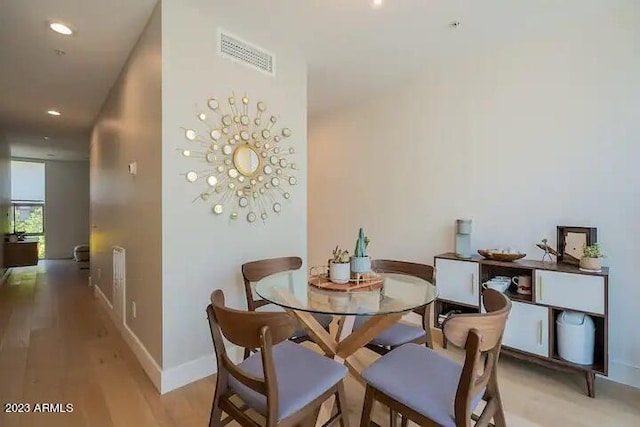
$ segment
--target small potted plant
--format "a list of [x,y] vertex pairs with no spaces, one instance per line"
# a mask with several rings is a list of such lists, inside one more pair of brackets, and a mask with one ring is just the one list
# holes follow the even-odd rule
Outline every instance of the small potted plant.
[[349,282],[350,278],[350,273],[349,254],[347,250],[341,250],[337,245],[332,253],[333,257],[329,261],[329,278],[332,282],[340,284],[345,284]]
[[589,246],[585,245],[583,248],[583,255],[580,261],[580,267],[587,270],[600,271],[602,267],[602,259],[604,256],[600,247],[598,243],[593,243],[595,244]]
[[371,269],[371,262],[370,258],[367,254],[367,247],[370,242],[369,238],[365,235],[362,228],[360,228],[358,238],[356,242],[355,252],[353,257],[351,257],[351,270],[355,273],[360,275],[369,272]]

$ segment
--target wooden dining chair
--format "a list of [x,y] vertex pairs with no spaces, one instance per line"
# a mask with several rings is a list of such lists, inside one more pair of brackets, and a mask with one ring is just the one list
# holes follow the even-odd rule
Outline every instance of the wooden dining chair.
[[[226,307],[224,295],[220,289],[211,293],[211,304],[206,307],[218,368],[215,392],[211,412],[209,427],[224,426],[233,419],[243,426],[256,427],[263,426],[244,412],[250,408],[264,416],[266,427],[278,426],[311,425],[315,423],[320,407],[328,399],[335,394],[337,413],[330,418],[331,423],[339,419],[342,427],[348,427],[347,410],[343,381],[348,370],[342,365],[309,349],[288,340],[295,327],[295,322],[287,312],[260,312],[240,311]],[[243,347],[256,348],[261,350],[236,366],[226,352],[223,336],[233,344]],[[241,398],[243,405],[236,405],[231,397]],[[229,417],[221,420],[223,410]]]
[[[473,418],[476,427],[488,426],[492,417],[497,427],[506,427],[505,418],[497,380],[497,368],[503,333],[511,305],[510,300],[502,293],[490,289],[483,292],[484,305],[487,313],[452,315],[444,322],[443,331],[451,344],[465,349],[465,358],[463,366],[432,350],[415,344],[403,345],[379,359],[362,373],[367,384],[361,422],[361,426],[369,426],[373,402],[377,400],[403,416],[403,427],[408,419],[422,426],[446,426],[469,427]],[[487,403],[479,418],[471,414],[482,399]]]
[[[433,348],[432,337],[430,325],[430,319],[432,315],[432,304],[418,308],[414,312],[420,315],[422,319],[422,327],[414,326],[399,322],[382,332],[369,343],[366,347],[371,350],[382,355],[403,344],[409,343],[424,344],[429,348]],[[402,261],[380,259],[372,261],[372,270],[376,272],[387,273],[396,273],[414,276],[432,283],[433,279],[433,267],[428,265]],[[369,317],[367,316],[359,316],[355,318],[354,329],[358,329],[364,325]]]
[[[302,265],[302,259],[299,257],[281,257],[254,261],[243,264],[241,268],[243,277],[248,310],[253,311],[271,303],[261,298],[254,298],[254,293],[251,284],[259,281],[268,276],[281,272],[299,270]],[[311,340],[303,328],[299,326],[294,330],[290,339],[297,343]],[[312,314],[316,319],[327,331],[332,320],[332,316],[324,314]],[[251,352],[251,348],[245,348],[244,353],[244,359],[248,358]]]

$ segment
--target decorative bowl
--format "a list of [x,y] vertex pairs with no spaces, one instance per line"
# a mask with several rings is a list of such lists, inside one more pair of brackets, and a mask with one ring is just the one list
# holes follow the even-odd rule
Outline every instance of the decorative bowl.
[[507,253],[501,252],[496,249],[479,249],[478,253],[485,258],[498,261],[511,262],[525,257],[527,255],[523,253]]

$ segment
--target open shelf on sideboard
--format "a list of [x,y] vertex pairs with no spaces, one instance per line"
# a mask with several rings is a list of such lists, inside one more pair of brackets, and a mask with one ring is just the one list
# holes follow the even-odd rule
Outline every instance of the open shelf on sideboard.
[[510,290],[504,293],[512,301],[534,304],[532,295],[527,295],[519,294]]
[[437,299],[434,304],[434,327],[442,330],[442,326],[438,320],[438,315],[446,313],[452,310],[458,310],[462,313],[478,313],[479,309],[476,307],[460,303],[453,302],[444,300]]
[[574,363],[564,359],[559,356],[557,334],[556,319],[563,309],[551,308],[551,316],[550,320],[552,323],[550,326],[550,349],[551,359],[562,366],[573,370],[584,371],[592,371],[606,375],[607,373],[606,367],[607,363],[606,358],[604,342],[605,338],[605,322],[603,317],[594,316],[590,316],[593,321],[595,326],[594,363],[591,365],[585,365]]

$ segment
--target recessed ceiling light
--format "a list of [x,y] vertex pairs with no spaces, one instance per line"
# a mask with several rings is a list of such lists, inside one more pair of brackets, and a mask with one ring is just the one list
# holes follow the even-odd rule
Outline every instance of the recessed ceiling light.
[[44,136],[44,139],[47,140],[50,138],[48,136]]
[[371,6],[374,8],[381,8],[383,5],[383,0],[372,0],[371,2]]
[[49,25],[50,29],[60,34],[65,35],[71,35],[73,34],[73,30],[68,26],[62,23],[58,22],[51,22]]
[[48,109],[47,114],[54,116],[59,116],[62,114],[58,111],[54,110],[49,110]]

